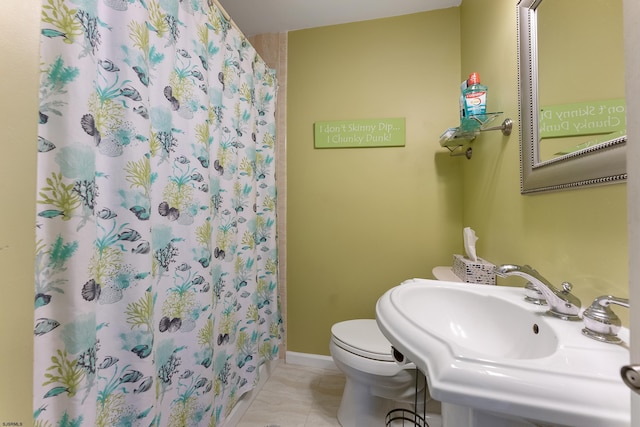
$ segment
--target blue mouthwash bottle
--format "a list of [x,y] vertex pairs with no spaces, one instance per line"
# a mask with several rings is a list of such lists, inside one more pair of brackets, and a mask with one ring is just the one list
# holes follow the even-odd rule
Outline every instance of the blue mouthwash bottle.
[[[465,116],[467,119],[473,116],[481,116],[486,115],[487,90],[488,90],[487,86],[480,84],[480,75],[476,72],[471,73],[467,82],[467,87],[463,92],[465,112]],[[482,117],[479,119],[484,120],[484,118]]]

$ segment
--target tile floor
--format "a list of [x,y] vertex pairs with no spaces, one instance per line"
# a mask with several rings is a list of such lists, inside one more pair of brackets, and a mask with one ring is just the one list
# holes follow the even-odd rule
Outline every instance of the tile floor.
[[344,376],[340,371],[288,364],[281,361],[277,366],[269,379],[257,395],[249,408],[236,426],[241,427],[340,427],[336,417],[344,386]]

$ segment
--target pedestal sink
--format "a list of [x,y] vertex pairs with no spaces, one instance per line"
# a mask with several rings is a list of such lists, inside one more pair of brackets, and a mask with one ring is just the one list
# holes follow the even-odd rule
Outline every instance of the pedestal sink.
[[630,395],[620,378],[619,369],[629,362],[628,329],[621,330],[622,345],[605,344],[581,335],[582,322],[565,321],[547,316],[545,307],[525,303],[523,288],[467,284],[413,278],[389,290],[378,300],[376,311],[378,324],[382,332],[398,351],[417,365],[426,376],[432,397],[443,402],[443,427],[554,426],[587,427],[630,427]]

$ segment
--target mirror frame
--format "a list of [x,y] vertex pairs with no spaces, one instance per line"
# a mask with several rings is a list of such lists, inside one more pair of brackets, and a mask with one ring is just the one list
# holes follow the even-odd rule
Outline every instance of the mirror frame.
[[620,137],[565,155],[547,161],[539,162],[539,133],[537,19],[536,10],[543,0],[519,0],[517,8],[518,22],[518,64],[520,151],[521,193],[527,194],[625,182],[627,178],[626,165],[626,136]]

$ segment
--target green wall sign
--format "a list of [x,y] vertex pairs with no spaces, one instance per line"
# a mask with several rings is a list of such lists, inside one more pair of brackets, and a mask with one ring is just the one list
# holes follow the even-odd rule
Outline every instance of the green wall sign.
[[339,121],[324,121],[314,123],[314,140],[315,148],[354,148],[405,146],[405,118],[392,118],[390,119],[374,119]]
[[625,102],[624,98],[609,100],[556,105],[541,108],[539,119],[540,138],[550,138],[583,135],[591,135],[609,133],[626,129]]

